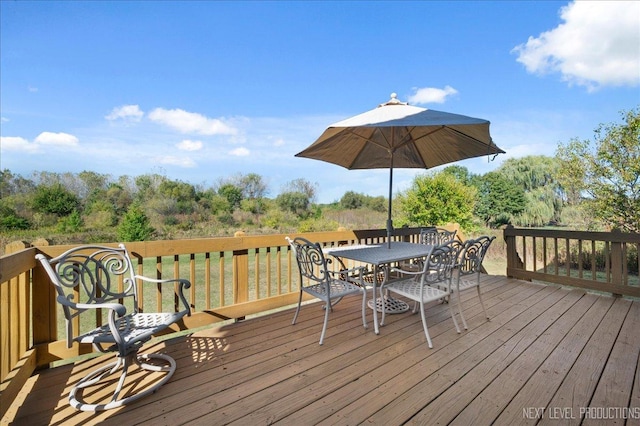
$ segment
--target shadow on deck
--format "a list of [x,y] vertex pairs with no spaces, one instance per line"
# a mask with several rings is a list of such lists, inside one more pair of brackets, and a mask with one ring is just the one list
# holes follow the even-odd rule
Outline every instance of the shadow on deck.
[[289,425],[334,424],[488,424],[555,423],[561,420],[577,424],[595,416],[595,423],[640,424],[640,301],[590,294],[582,290],[528,283],[499,276],[483,276],[483,288],[490,321],[484,319],[474,291],[463,294],[469,330],[457,335],[446,306],[438,303],[426,310],[434,348],[428,349],[419,314],[389,315],[378,336],[374,335],[372,322],[366,331],[362,326],[357,296],[338,304],[332,314],[323,347],[318,345],[323,312],[318,303],[304,306],[296,326],[290,325],[293,313],[291,309],[229,325],[213,327],[148,346],[148,351],[161,351],[173,355],[179,367],[171,380],[152,395],[124,408],[94,414],[75,411],[66,403],[70,385],[98,364],[112,359],[102,357],[44,371],[32,377],[3,420],[28,425],[59,424],[155,425],[194,424],[216,425],[227,424],[250,425],[279,423]]

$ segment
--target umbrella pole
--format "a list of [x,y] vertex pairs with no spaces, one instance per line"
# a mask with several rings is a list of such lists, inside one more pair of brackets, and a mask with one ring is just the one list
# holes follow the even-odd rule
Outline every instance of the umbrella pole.
[[387,231],[387,235],[388,247],[390,250],[391,244],[391,236],[393,228],[392,217],[392,199],[393,177],[393,151],[391,151],[390,177],[389,188],[388,208]]

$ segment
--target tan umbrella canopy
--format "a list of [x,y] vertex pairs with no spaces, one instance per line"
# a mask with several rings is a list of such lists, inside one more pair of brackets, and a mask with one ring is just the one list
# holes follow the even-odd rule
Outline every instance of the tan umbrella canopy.
[[348,169],[365,169],[390,168],[389,199],[389,208],[387,226],[388,238],[392,230],[391,208],[393,175],[393,168],[422,168],[427,169],[460,160],[487,155],[494,155],[505,152],[493,143],[489,131],[490,122],[486,120],[455,114],[412,106],[398,100],[394,92],[390,100],[374,109],[330,125],[316,141],[295,156],[321,160],[339,165]]

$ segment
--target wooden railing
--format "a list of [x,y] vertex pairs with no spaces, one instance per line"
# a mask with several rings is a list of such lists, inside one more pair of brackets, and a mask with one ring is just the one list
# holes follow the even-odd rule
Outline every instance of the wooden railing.
[[[178,329],[190,329],[225,320],[240,320],[249,315],[291,305],[297,301],[298,288],[297,269],[284,235],[249,236],[238,234],[233,237],[127,243],[128,249],[137,260],[139,274],[160,278],[187,277],[192,283],[188,298],[194,313],[180,324]],[[69,359],[92,351],[91,346],[75,344],[71,349],[66,347],[53,288],[41,267],[36,264],[35,253],[42,252],[49,256],[59,255],[73,246],[32,245],[16,243],[6,249],[6,255],[0,257],[0,418],[35,370],[46,367],[53,361]],[[508,276],[521,279],[542,281],[574,286],[621,295],[640,297],[640,287],[638,283],[638,253],[640,246],[640,234],[581,232],[506,228],[504,232]],[[306,233],[300,235],[328,246],[386,242],[386,229]],[[174,295],[163,293],[155,287],[143,291],[144,310],[168,309],[174,305]],[[393,239],[416,242],[420,228],[396,229]]]
[[507,275],[518,279],[535,280],[582,288],[624,296],[640,297],[640,287],[638,270],[640,242],[640,234],[633,234],[617,232],[591,232],[542,229],[516,228],[508,227],[504,231],[507,253]]
[[[160,278],[188,278],[192,284],[188,297],[193,313],[172,331],[190,329],[225,320],[240,320],[246,316],[290,305],[297,302],[298,292],[297,268],[284,235],[247,236],[240,233],[234,237],[140,242],[127,243],[128,250],[137,260],[138,274]],[[0,258],[0,419],[35,369],[46,367],[52,362],[92,352],[91,345],[74,344],[72,348],[67,348],[55,298],[54,289],[44,271],[35,261],[35,253],[40,252],[52,257],[60,254],[73,246],[49,246],[44,242],[37,246],[15,243],[5,249],[7,254]],[[299,234],[313,241],[317,241],[326,246],[386,242],[386,230],[375,230],[322,232]],[[170,309],[175,302],[173,292],[166,294],[154,286],[142,291],[143,310]],[[416,241],[420,228],[405,228],[395,230],[394,240]],[[102,317],[98,316],[90,327],[100,323]]]

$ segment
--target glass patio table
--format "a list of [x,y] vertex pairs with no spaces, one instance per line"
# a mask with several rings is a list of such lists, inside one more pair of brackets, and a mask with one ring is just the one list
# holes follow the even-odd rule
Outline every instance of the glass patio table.
[[[371,245],[358,245],[330,248],[324,249],[324,252],[336,258],[347,259],[372,265],[374,267],[373,284],[373,303],[369,306],[374,307],[379,306],[377,299],[376,284],[381,267],[399,262],[418,258],[425,257],[430,253],[431,246],[427,245],[404,242],[391,242],[391,244],[386,243]],[[374,320],[374,332],[379,335],[379,327],[377,309],[372,309]],[[389,280],[388,268],[384,274],[385,280]],[[384,308],[384,302],[380,305]]]

